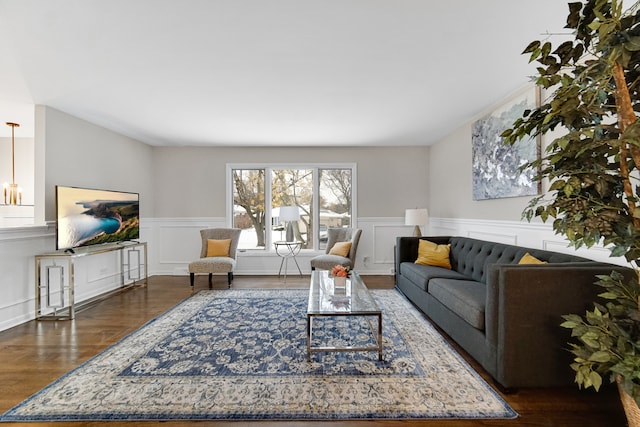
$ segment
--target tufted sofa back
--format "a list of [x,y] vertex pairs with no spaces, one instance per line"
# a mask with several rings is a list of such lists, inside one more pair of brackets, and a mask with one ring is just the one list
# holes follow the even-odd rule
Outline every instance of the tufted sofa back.
[[524,254],[528,252],[535,257],[543,261],[550,263],[579,262],[588,262],[592,260],[577,256],[536,249],[515,246],[463,237],[450,237],[449,242],[451,246],[450,261],[451,259],[452,269],[483,283],[486,283],[486,273],[489,265],[494,263],[507,264],[517,264]]

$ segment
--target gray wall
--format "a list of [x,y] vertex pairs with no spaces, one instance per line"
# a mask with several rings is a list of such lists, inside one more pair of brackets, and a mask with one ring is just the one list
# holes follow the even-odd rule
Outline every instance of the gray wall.
[[45,151],[45,220],[54,221],[55,185],[75,186],[136,192],[141,194],[141,216],[145,218],[224,217],[226,213],[226,163],[357,163],[357,179],[358,217],[403,217],[405,208],[428,207],[429,195],[428,175],[429,147],[303,148],[295,147],[266,148],[246,147],[241,148],[219,147],[153,147],[77,118],[50,107],[44,107]]
[[163,147],[155,147],[153,151],[153,179],[156,191],[154,212],[157,218],[200,217],[225,217],[226,177],[226,163],[314,163],[357,162],[357,179],[358,217],[403,217],[405,208],[426,207],[429,199],[428,175],[429,147],[307,148],[293,148]]
[[151,176],[152,147],[47,106],[45,112],[45,215],[45,221],[55,221],[55,186],[60,185],[133,192],[140,193],[142,217],[153,217],[154,194]]
[[450,218],[463,218],[519,221],[530,197],[477,201],[472,201],[471,152],[471,120],[431,147],[301,148],[211,147],[152,147],[46,106],[45,202],[45,217],[48,222],[54,219],[54,185],[79,186],[137,192],[141,193],[141,216],[149,218],[224,217],[226,190],[225,168],[227,163],[309,163],[356,162],[358,170],[358,217],[402,217],[407,207],[429,207],[431,217]]

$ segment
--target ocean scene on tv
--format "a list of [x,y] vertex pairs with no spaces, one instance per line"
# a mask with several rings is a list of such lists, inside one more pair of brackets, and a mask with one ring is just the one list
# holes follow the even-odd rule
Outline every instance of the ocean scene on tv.
[[57,187],[57,245],[58,249],[139,239],[139,197],[137,193],[129,193],[68,187]]

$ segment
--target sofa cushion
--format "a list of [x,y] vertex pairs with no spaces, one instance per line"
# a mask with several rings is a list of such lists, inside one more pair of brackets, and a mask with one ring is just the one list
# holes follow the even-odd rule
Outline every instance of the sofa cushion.
[[485,316],[486,286],[480,282],[465,280],[456,280],[441,278],[434,278],[429,283],[429,293],[441,303],[478,330],[484,330],[485,326]]
[[428,290],[429,281],[434,278],[445,278],[459,280],[468,280],[468,278],[461,274],[455,271],[440,267],[429,266],[407,262],[400,264],[400,273],[417,286],[426,291]]
[[415,262],[415,263],[424,265],[442,267],[447,269],[451,269],[451,266],[449,257],[451,244],[443,245],[439,245],[427,240],[419,240],[418,257]]
[[542,261],[537,258],[533,256],[528,252],[519,260],[518,264],[547,264],[547,262],[546,261]]

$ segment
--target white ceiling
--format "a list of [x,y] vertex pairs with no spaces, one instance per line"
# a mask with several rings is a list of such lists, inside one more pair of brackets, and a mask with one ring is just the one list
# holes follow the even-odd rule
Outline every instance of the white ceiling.
[[[562,31],[569,7],[563,0],[59,0],[0,0],[0,122],[21,121],[23,133],[32,130],[32,104],[47,105],[153,145],[326,146],[429,145],[496,103],[525,86],[536,67],[520,54],[529,42]],[[0,136],[11,131],[0,125]]]

